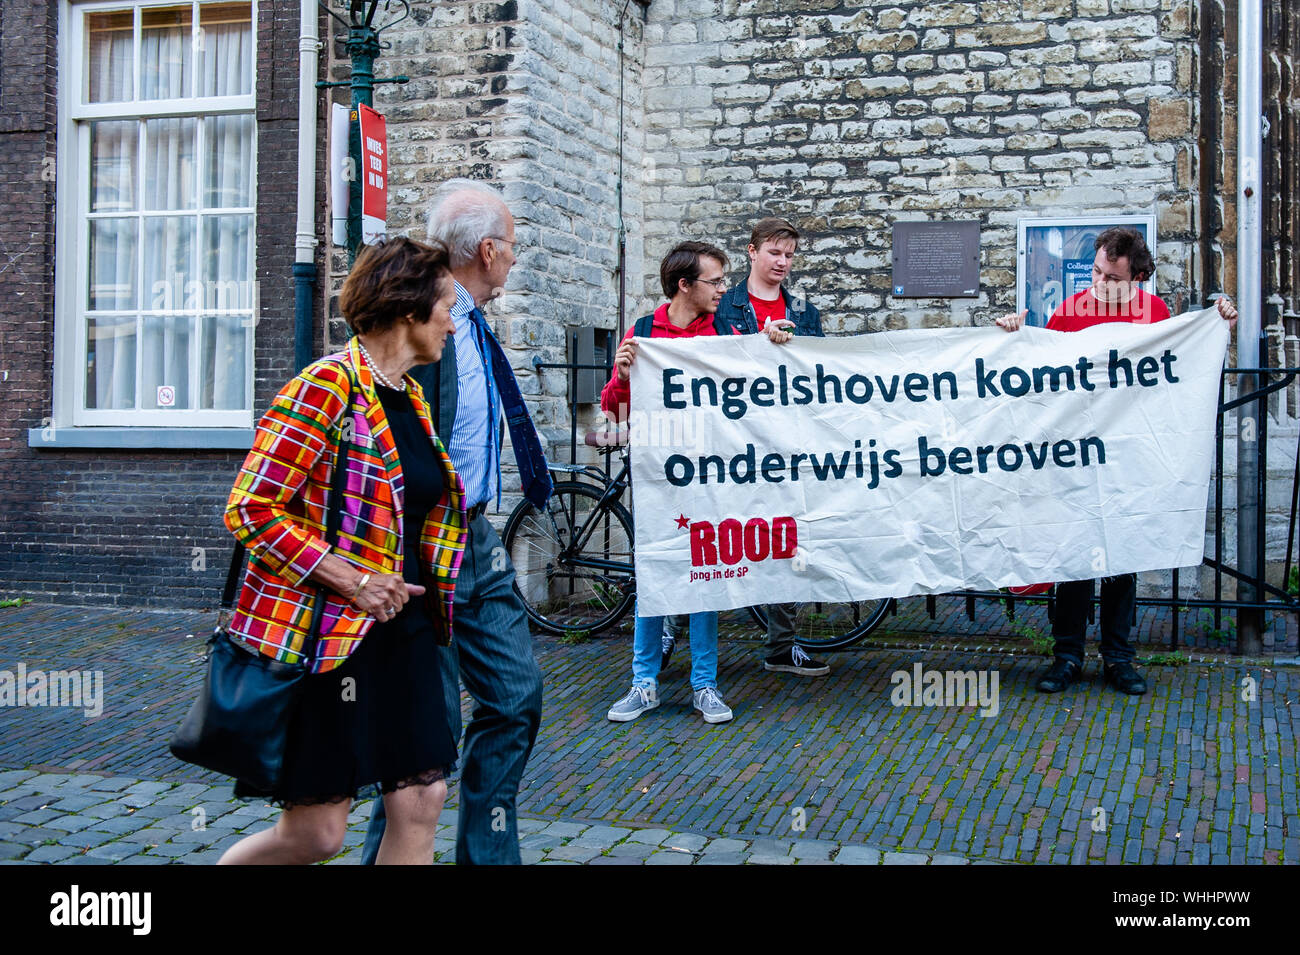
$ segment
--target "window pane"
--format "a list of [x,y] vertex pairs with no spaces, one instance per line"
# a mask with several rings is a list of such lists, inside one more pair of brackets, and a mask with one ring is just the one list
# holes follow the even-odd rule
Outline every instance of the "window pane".
[[133,65],[134,13],[129,11],[90,14],[86,17],[87,47],[85,60],[87,72],[87,87],[84,100],[89,103],[126,101],[134,98],[132,75]]
[[251,310],[254,306],[253,219],[251,215],[204,216],[202,244],[202,274],[205,291],[205,308],[225,310],[234,309]]
[[136,325],[135,316],[122,317],[92,317],[88,322],[86,405],[88,409],[126,409],[135,407]]
[[253,205],[252,190],[255,121],[252,115],[210,117],[205,128],[206,148],[206,159],[203,203],[205,207],[249,207]]
[[183,7],[145,9],[142,14],[141,83],[140,99],[146,100],[187,97],[191,95],[191,53],[193,42],[191,27],[191,8],[187,5]]
[[200,10],[199,57],[199,96],[224,96],[248,94],[252,92],[254,68],[251,5],[247,3],[216,3],[203,5]]
[[151,210],[192,209],[196,203],[195,163],[197,120],[192,118],[146,120],[145,126],[144,208]]
[[138,219],[132,217],[93,220],[90,225],[90,285],[88,303],[90,310],[123,310],[136,308],[137,230]]
[[249,352],[249,329],[253,323],[250,315],[217,315],[205,317],[203,324],[203,337],[200,374],[200,407],[204,409],[237,410],[247,407],[247,374],[251,363]]
[[137,150],[138,124],[133,121],[99,122],[91,124],[92,145],[91,196],[91,212],[117,212],[135,209],[136,156]]
[[148,293],[148,309],[164,309],[189,310],[201,307],[201,291],[193,273],[193,248],[196,223],[192,216],[147,217],[144,227],[144,242],[145,288]]
[[188,410],[190,405],[189,390],[189,359],[193,318],[189,316],[146,316],[142,319],[141,378],[141,406],[146,409],[169,409]]

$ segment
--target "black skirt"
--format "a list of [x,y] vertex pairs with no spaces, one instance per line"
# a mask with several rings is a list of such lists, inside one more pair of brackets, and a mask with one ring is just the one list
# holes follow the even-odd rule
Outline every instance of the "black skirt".
[[424,785],[446,777],[454,767],[457,753],[446,715],[435,630],[422,597],[410,600],[395,620],[374,624],[344,664],[326,673],[309,676],[290,724],[281,785],[274,791],[261,791],[237,780],[234,796],[292,805],[335,803],[355,799],[366,788],[378,783],[383,793],[413,785]]

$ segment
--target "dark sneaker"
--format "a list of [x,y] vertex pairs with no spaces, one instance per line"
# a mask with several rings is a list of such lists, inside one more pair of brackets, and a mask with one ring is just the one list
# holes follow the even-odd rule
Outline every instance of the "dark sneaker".
[[764,670],[779,672],[786,672],[806,676],[817,676],[829,674],[829,667],[826,663],[812,658],[804,651],[802,647],[796,644],[788,651],[765,658],[764,663]]
[[1130,663],[1119,663],[1111,665],[1106,665],[1104,669],[1105,678],[1117,689],[1127,694],[1136,695],[1144,695],[1148,689],[1146,682]]
[[660,672],[665,671],[669,664],[675,648],[675,639],[665,633],[661,639],[661,655]]
[[1071,661],[1057,658],[1052,665],[1040,678],[1037,683],[1037,689],[1042,692],[1049,693],[1059,692],[1067,688],[1079,678],[1081,671],[1079,665]]

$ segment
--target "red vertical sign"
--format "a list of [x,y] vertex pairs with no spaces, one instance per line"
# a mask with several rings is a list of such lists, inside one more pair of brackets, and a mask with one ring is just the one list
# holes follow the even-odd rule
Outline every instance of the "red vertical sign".
[[363,103],[359,108],[359,115],[361,146],[362,202],[362,241],[370,243],[386,234],[387,163],[386,128],[384,116]]

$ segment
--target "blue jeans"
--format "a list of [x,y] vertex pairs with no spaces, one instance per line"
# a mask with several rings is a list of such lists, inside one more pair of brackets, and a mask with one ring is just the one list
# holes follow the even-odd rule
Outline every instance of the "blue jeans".
[[[718,646],[718,612],[701,612],[690,615],[691,684],[694,690],[717,686]],[[633,685],[655,687],[660,666],[664,616],[645,617],[638,615],[635,621],[633,655]]]
[[[542,704],[542,681],[523,604],[513,588],[515,572],[498,535],[482,514],[471,522],[464,556],[454,589],[453,646],[440,649],[447,716],[455,739],[461,734],[460,682],[475,701],[470,722],[465,730],[461,764],[456,854],[456,864],[520,864],[515,797],[539,728]],[[383,800],[376,799],[363,851],[362,864],[373,864],[385,827]]]

